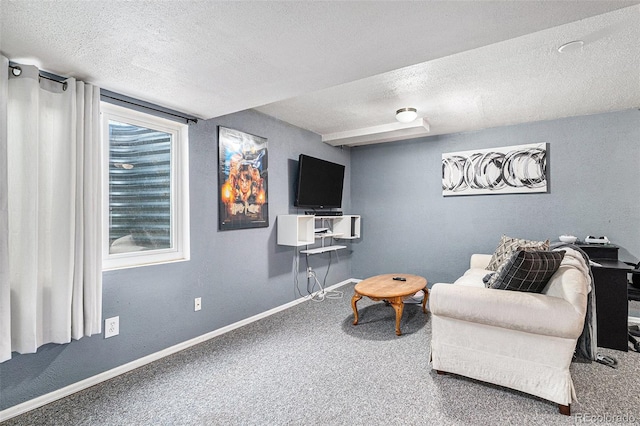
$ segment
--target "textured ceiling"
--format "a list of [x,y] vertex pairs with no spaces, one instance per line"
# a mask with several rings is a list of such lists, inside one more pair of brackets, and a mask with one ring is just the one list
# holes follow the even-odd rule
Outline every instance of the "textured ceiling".
[[[413,105],[427,116],[434,134],[639,106],[638,25],[640,14],[639,1],[487,1],[297,2],[136,1],[44,1],[0,0],[0,51],[15,62],[33,63],[53,73],[81,78],[120,93],[207,119],[258,106],[260,111],[323,135],[390,123],[397,107]],[[583,49],[558,55],[556,46],[577,37],[587,41]]]
[[[403,107],[416,107],[419,117],[425,117],[430,125],[428,135],[444,134],[535,121],[640,107],[640,6],[634,6],[579,21],[359,80],[258,108],[262,112],[325,136],[343,132],[352,134],[386,123],[395,123],[394,112]],[[574,40],[584,40],[582,47],[558,51],[559,46]],[[331,143],[335,145],[347,144],[358,145],[356,137]],[[388,141],[383,136],[376,141]]]

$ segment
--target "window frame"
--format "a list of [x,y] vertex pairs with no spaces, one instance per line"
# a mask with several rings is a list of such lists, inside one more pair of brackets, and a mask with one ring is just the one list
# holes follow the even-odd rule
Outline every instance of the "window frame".
[[[103,271],[190,260],[189,190],[189,161],[188,157],[189,149],[188,125],[132,109],[101,101],[101,138],[103,158],[102,189],[102,199],[103,203],[102,214],[102,257]],[[110,210],[109,200],[110,196],[109,179],[110,145],[109,126],[109,121],[115,121],[160,131],[171,134],[171,193],[170,222],[171,248],[151,250],[135,251],[123,253],[109,253],[110,229]]]

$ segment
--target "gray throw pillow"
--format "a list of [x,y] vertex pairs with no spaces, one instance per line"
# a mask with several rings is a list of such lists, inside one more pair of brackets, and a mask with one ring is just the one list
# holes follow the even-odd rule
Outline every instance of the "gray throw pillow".
[[496,271],[501,264],[506,260],[507,260],[512,253],[518,250],[549,250],[549,240],[543,241],[535,241],[510,237],[503,235],[486,269]]
[[552,276],[558,270],[566,251],[531,251],[519,250],[512,254],[498,269],[489,280],[487,284],[489,288],[541,293]]

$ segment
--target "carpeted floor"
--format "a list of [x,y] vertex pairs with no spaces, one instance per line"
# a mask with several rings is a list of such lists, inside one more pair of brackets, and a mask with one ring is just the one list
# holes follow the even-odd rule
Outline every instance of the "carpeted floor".
[[401,337],[394,334],[395,313],[390,306],[364,298],[359,302],[360,324],[354,327],[350,301],[353,285],[341,287],[345,295],[343,299],[328,299],[321,303],[309,301],[98,385],[10,420],[4,425],[380,425],[572,425],[581,423],[604,424],[640,424],[640,354],[602,349],[602,353],[618,358],[619,366],[616,370],[597,363],[572,363],[572,372],[579,401],[572,404],[572,417],[560,416],[556,404],[522,393],[456,376],[438,376],[431,370],[428,360],[431,331],[429,314],[423,314],[419,305],[407,305],[403,317]]

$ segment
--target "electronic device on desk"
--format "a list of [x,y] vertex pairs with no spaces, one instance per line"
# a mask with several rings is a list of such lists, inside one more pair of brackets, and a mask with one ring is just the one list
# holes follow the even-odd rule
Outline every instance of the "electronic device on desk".
[[590,244],[610,244],[610,243],[609,239],[605,236],[603,236],[598,238],[591,236],[587,236],[585,239],[585,243]]
[[341,216],[342,212],[333,210],[341,207],[344,181],[345,166],[339,164],[316,158],[300,153],[299,160],[298,179],[295,198],[294,205],[298,207],[309,208],[314,210],[305,211],[305,214],[312,214],[320,216]]

